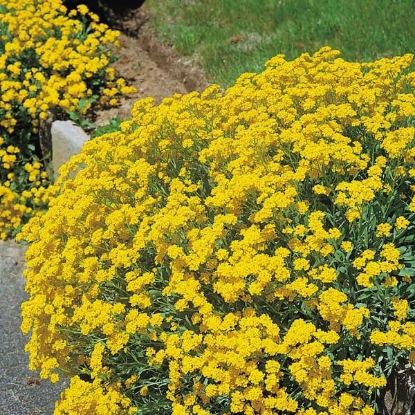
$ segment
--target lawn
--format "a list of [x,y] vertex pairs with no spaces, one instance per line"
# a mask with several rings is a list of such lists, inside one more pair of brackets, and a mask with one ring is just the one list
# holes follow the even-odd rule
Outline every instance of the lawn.
[[209,82],[215,82],[225,87],[231,85],[242,72],[257,72],[262,70],[264,62],[277,54],[285,54],[287,59],[293,59],[305,52],[313,53],[321,47],[327,45],[342,52],[342,57],[347,60],[360,61],[371,61],[376,59],[409,53],[415,50],[415,39],[412,34],[415,23],[414,2],[409,0],[395,1],[380,0],[369,2],[359,0],[347,1],[319,0],[278,0],[225,0],[194,1],[190,0],[148,0],[144,5],[145,10],[149,13],[151,22],[163,41],[172,43],[179,53],[190,58],[205,69]]

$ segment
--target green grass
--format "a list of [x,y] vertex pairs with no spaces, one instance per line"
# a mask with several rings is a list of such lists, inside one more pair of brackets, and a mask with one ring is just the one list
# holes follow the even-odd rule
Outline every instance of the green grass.
[[125,120],[121,118],[117,117],[112,117],[108,123],[102,126],[97,127],[92,131],[90,139],[92,139],[108,133],[111,133],[119,130],[120,124]]
[[415,52],[415,3],[411,0],[245,0],[147,0],[145,7],[150,14],[152,22],[162,41],[172,43],[182,56],[188,56],[204,69],[210,82],[217,83],[225,87],[231,85],[241,73],[262,71],[265,60],[283,52],[290,61],[305,52],[312,54],[321,47],[327,45],[341,51],[344,59],[354,61],[370,61],[380,58]]

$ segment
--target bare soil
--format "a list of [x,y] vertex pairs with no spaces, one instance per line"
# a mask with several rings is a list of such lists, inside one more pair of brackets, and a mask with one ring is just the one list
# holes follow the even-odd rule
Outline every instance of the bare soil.
[[153,97],[158,104],[163,98],[171,96],[176,93],[185,94],[192,91],[202,91],[208,84],[202,70],[194,65],[190,60],[186,60],[179,56],[171,45],[160,43],[150,25],[148,15],[142,7],[129,12],[126,17],[117,19],[116,28],[122,32],[120,37],[121,47],[118,52],[119,60],[112,65],[117,71],[119,75],[127,80],[129,84],[136,87],[138,92],[122,99],[119,106],[106,110],[100,110],[96,112],[94,122],[96,126],[108,124],[113,117],[125,118],[131,118],[130,112],[134,102],[141,98]]

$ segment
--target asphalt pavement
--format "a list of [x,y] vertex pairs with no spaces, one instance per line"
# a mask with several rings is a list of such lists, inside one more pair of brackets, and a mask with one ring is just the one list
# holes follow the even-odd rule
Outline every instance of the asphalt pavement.
[[21,273],[24,268],[24,247],[17,244],[12,240],[0,241],[0,381],[0,415],[52,415],[55,403],[58,399],[60,392],[65,385],[65,383],[53,384],[48,381],[40,379],[38,373],[28,370],[28,356],[24,351],[24,346],[27,341],[27,336],[23,336],[20,330],[21,321],[20,306],[28,297],[24,290],[25,280]]

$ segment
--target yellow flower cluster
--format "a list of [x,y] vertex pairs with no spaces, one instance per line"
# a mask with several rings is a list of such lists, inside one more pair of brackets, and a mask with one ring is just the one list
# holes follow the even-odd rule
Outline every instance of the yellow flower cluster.
[[[89,12],[86,6],[78,6],[78,10],[67,11],[61,0],[36,0],[26,1],[0,0],[0,135],[7,148],[1,150],[0,177],[0,239],[13,235],[20,223],[23,216],[28,216],[29,212],[38,202],[31,200],[32,207],[24,200],[31,201],[27,194],[23,195],[23,191],[38,192],[31,183],[37,182],[39,174],[38,162],[34,158],[38,128],[41,121],[46,119],[49,113],[63,116],[69,111],[86,113],[97,98],[104,105],[116,105],[119,94],[126,94],[133,91],[122,78],[117,79],[114,70],[108,66],[115,58],[115,48],[118,44],[118,32],[99,22],[98,16]],[[33,163],[33,171],[28,173],[28,182],[23,181],[25,163]],[[18,185],[13,189],[13,174],[19,177]],[[40,193],[34,195],[37,200],[41,197]]]
[[[384,387],[391,365],[387,351],[391,347],[408,358],[415,345],[414,301],[410,293],[414,211],[414,145],[415,76],[410,55],[361,64],[342,61],[338,52],[326,47],[288,62],[280,54],[269,61],[261,74],[244,74],[224,93],[214,84],[200,94],[174,95],[155,107],[151,98],[138,101],[133,108],[132,119],[121,124],[120,130],[92,140],[60,170],[59,180],[50,190],[52,200],[45,216],[33,218],[18,237],[31,243],[27,252],[26,288],[31,298],[23,304],[23,332],[32,334],[27,346],[32,368],[55,381],[61,373],[73,378],[57,407],[56,414],[79,413],[79,404],[98,415],[101,402],[109,401],[107,413],[168,414],[273,414],[324,415],[335,414],[374,415],[376,389]],[[79,402],[80,376],[89,376],[92,382]]]
[[[62,111],[79,109],[79,100],[91,98],[94,93],[99,93],[103,88],[116,90],[112,95],[131,91],[123,79],[116,80],[112,69],[106,68],[114,59],[115,48],[118,44],[118,37],[120,33],[99,22],[98,16],[88,11],[87,6],[78,6],[78,10],[68,11],[61,1],[20,1],[0,0],[0,22],[4,33],[1,41],[4,50],[0,58],[0,79],[2,84],[1,91],[0,108],[2,115],[1,125],[12,133],[18,121],[16,110],[25,111],[32,119],[34,124],[47,117],[47,111],[56,107]],[[77,14],[92,20],[88,25],[76,18]],[[90,103],[81,110],[85,113],[90,107]],[[100,90],[93,85],[97,83],[101,83]]]
[[[5,145],[4,139],[0,136],[0,179],[0,199],[1,203],[0,214],[0,239],[4,240],[11,234],[15,233],[27,219],[33,216],[35,209],[46,205],[48,198],[46,195],[46,188],[48,184],[48,176],[46,172],[41,171],[42,167],[39,161],[27,162],[19,168],[16,165],[22,162],[18,157],[20,149],[11,145]],[[20,184],[23,180],[26,183],[25,190],[20,191]]]
[[108,388],[104,388],[100,379],[95,379],[92,383],[84,381],[77,376],[70,379],[70,388],[64,391],[60,400],[56,405],[54,415],[65,415],[94,414],[105,415],[122,413],[123,408],[130,406],[130,400],[122,396],[118,389],[120,385],[112,385]]

